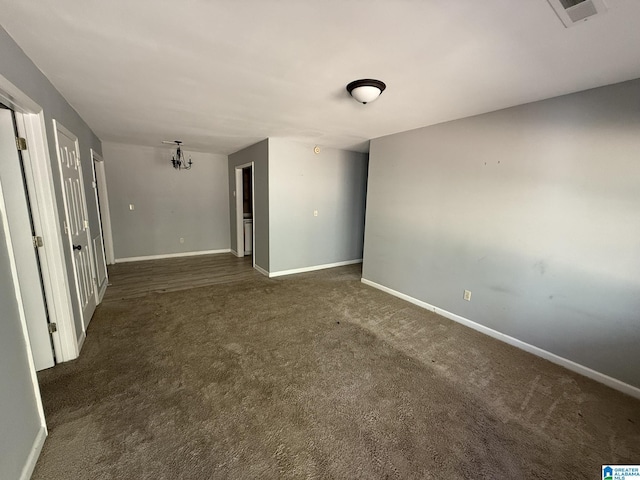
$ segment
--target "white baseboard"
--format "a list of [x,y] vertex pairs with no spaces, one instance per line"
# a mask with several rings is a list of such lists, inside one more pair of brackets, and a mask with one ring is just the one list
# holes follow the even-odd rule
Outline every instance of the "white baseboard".
[[197,251],[177,253],[157,255],[119,258],[115,259],[115,263],[120,263],[141,261],[172,258],[181,257],[201,255],[217,254],[222,253],[228,253],[232,251],[229,249],[222,249],[218,250]]
[[407,301],[421,307],[480,332],[561,366],[636,398],[640,399],[640,388],[625,383],[619,380],[562,357],[480,324],[415,298],[369,280],[362,278],[360,282],[375,288]]
[[20,480],[29,480],[31,477],[36,465],[38,459],[45,441],[47,434],[46,426],[41,426],[35,438],[29,454],[24,465],[20,476]]
[[275,277],[313,271],[336,267],[349,265],[358,263],[362,263],[362,258],[358,259],[333,263],[300,268],[275,272],[272,272],[268,274],[270,278]]
[[256,264],[254,264],[254,269],[255,269],[262,274],[268,277],[270,276],[268,271],[264,269]]
[[230,249],[230,254],[231,252],[234,256],[239,257],[240,257],[240,256],[236,250],[234,249]]

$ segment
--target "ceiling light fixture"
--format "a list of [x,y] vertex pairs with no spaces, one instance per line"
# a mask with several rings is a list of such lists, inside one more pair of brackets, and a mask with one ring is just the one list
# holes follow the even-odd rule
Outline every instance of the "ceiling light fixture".
[[181,147],[183,142],[178,140],[172,141],[163,141],[163,143],[168,144],[174,144],[177,146],[176,151],[173,156],[171,160],[172,165],[175,169],[180,170],[187,170],[191,169],[193,163],[190,156],[189,157],[188,162]]
[[356,80],[348,84],[346,88],[350,95],[359,102],[365,104],[376,100],[385,89],[386,85],[382,81],[373,79],[359,79],[361,80]]

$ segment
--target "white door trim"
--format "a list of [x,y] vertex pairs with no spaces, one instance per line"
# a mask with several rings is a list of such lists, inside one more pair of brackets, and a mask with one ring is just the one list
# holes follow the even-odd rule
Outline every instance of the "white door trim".
[[18,151],[15,142],[15,137],[25,137],[18,131],[18,124],[23,120],[12,110],[1,109],[0,113],[2,117],[2,128],[1,126],[3,165],[0,174],[0,179],[3,183],[5,206],[8,212],[8,221],[11,232],[14,254],[31,345],[36,370],[40,371],[55,366],[55,355],[52,345],[52,338],[48,328],[47,302],[42,279],[42,263],[38,258],[43,256],[42,247],[34,248],[33,236],[43,237],[39,227],[37,205],[34,198],[34,190],[30,182],[28,150]]
[[41,251],[42,274],[50,321],[56,323],[57,331],[52,336],[57,363],[76,359],[79,354],[74,322],[70,287],[63,245],[63,237],[57,202],[46,133],[44,114],[40,106],[4,77],[0,74],[0,101],[16,111],[19,133],[27,138],[28,148],[27,177],[34,189],[33,196],[34,218],[36,229],[42,232],[45,243]]
[[[84,187],[84,179],[82,171],[82,164],[79,149],[79,144],[77,136],[71,132],[59,122],[53,119],[54,134],[57,154],[60,155],[60,146],[57,132],[60,132],[69,138],[74,142],[78,164],[80,193],[81,199],[84,205],[84,212],[88,212],[86,197],[86,193]],[[74,272],[75,290],[81,322],[83,329],[82,335],[78,339],[78,353],[81,349],[86,335],[86,331],[91,318],[85,318],[80,297],[80,285],[76,273],[76,269],[74,256],[72,251],[71,255],[74,266]],[[87,238],[87,245],[90,259],[89,264],[95,290],[97,286],[95,268],[95,254],[93,251],[91,230],[88,224],[88,219],[84,218]],[[69,246],[73,245],[71,234],[71,229],[68,215],[69,209],[66,196],[63,194],[65,224],[67,231],[67,237],[69,242]],[[61,184],[65,183],[64,182],[61,159],[57,161]]]
[[100,201],[100,218],[105,250],[106,262],[109,265],[115,264],[115,258],[113,242],[112,227],[110,217],[110,212],[105,168],[103,158],[91,148],[92,162],[94,170],[94,180],[97,184],[97,195]]

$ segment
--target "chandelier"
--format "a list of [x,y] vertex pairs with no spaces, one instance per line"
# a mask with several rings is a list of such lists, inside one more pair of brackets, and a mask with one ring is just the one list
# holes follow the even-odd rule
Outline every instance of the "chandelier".
[[172,166],[177,170],[188,170],[192,168],[192,161],[190,155],[187,161],[184,152],[181,147],[183,142],[179,140],[175,140],[173,141],[163,141],[163,143],[176,145],[176,151],[173,155],[171,161]]

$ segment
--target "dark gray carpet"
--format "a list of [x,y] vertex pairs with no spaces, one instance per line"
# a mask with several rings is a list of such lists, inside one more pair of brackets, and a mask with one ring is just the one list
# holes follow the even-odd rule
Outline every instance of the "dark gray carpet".
[[124,301],[106,301],[97,309],[80,359],[39,374],[49,433],[33,478],[38,479],[234,479],[263,478],[364,479],[409,478],[574,479],[599,478],[602,463],[640,463],[640,402],[362,284],[356,266],[277,279],[257,278],[253,280],[148,296]]

